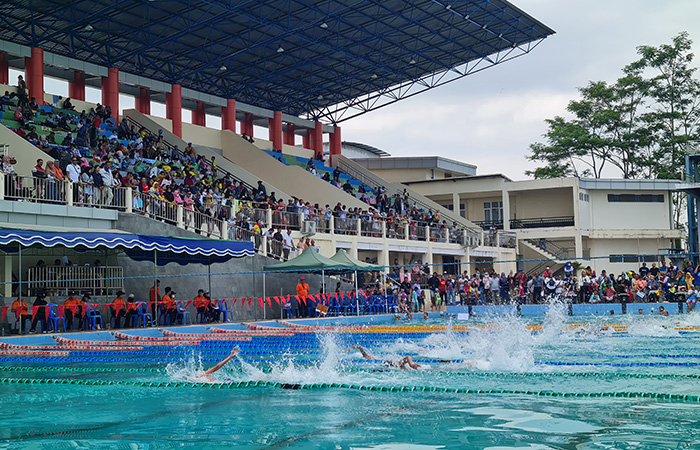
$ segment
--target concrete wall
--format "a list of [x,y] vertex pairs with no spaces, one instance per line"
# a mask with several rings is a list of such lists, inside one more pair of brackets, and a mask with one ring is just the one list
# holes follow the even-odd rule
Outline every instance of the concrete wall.
[[[668,193],[656,191],[618,191],[596,190],[590,192],[590,209],[592,229],[669,229],[671,223]],[[608,194],[628,194],[643,194],[664,195],[665,199],[664,203],[642,203],[608,202]]]
[[511,205],[511,215],[516,214],[517,219],[523,219],[547,217],[574,216],[573,194],[571,188],[562,188],[560,189],[552,189],[541,191],[527,191],[512,193],[512,197],[516,200],[515,205]]
[[0,201],[0,223],[22,225],[27,225],[43,227],[63,227],[75,230],[80,229],[100,231],[112,229],[113,221],[117,220],[117,212],[113,210],[37,203],[10,201]]
[[[642,262],[627,263],[629,262],[610,262],[607,257],[612,254],[617,255],[627,254],[631,255],[658,254],[660,248],[669,248],[669,241],[666,239],[621,239],[590,239],[586,240],[587,244],[591,252],[591,257],[597,258],[590,261],[581,261],[585,265],[590,265],[599,272],[604,269],[615,274],[630,270],[638,271]],[[659,267],[661,258],[655,262]],[[648,262],[646,266],[651,267],[651,262]]]

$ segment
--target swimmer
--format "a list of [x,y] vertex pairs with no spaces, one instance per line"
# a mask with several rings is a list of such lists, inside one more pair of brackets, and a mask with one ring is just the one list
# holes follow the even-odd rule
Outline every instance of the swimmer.
[[429,319],[429,314],[426,312],[424,312],[423,317],[424,321],[425,320]]
[[659,306],[658,315],[668,316],[669,314],[665,309],[663,306]]
[[643,310],[640,308],[638,311],[639,316],[640,315],[643,315]]
[[[398,368],[402,370],[407,370],[410,368],[416,370],[420,369],[421,365],[414,363],[410,356],[406,356],[398,361],[382,360],[382,364],[388,366]],[[354,345],[345,350],[348,351],[355,349],[359,350],[362,355],[364,359],[371,360],[380,360],[370,354],[360,345]]]
[[209,376],[222,368],[225,364],[238,355],[240,348],[237,346],[232,349],[230,354],[224,359],[218,363],[213,367],[202,373],[197,376],[197,378],[205,378],[209,381],[214,382],[215,380]]

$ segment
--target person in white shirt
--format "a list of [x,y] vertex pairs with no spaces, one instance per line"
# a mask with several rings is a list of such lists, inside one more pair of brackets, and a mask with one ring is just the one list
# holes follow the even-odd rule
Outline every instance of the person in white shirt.
[[108,161],[104,163],[102,168],[100,170],[100,174],[102,178],[104,185],[103,193],[102,197],[105,205],[111,205],[113,200],[113,187],[116,184],[111,172],[111,162]]
[[295,248],[294,245],[292,237],[292,233],[291,229],[287,228],[287,233],[283,235],[283,246],[284,258],[286,261],[289,257],[289,254],[291,250]]

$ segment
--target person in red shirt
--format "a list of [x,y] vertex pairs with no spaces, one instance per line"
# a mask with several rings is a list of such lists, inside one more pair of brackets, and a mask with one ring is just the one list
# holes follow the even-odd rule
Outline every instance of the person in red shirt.
[[32,318],[31,314],[28,313],[28,306],[26,302],[22,298],[14,301],[11,307],[11,312],[15,313],[16,319],[16,323],[18,323],[21,328],[26,320],[31,320]]
[[160,280],[156,280],[156,284],[150,288],[149,295],[149,301],[151,305],[152,314],[155,319],[156,316],[156,305],[161,303],[161,293],[159,288],[160,284]]
[[198,295],[194,298],[193,303],[196,310],[198,314],[202,314],[207,323],[210,319],[211,315],[211,302],[205,297],[203,288],[198,290]]

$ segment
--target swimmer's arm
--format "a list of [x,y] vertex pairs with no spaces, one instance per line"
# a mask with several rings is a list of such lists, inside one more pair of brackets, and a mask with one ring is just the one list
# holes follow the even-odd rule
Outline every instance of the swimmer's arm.
[[210,375],[221,369],[226,363],[237,356],[240,349],[237,345],[226,358],[197,377],[202,377],[206,378],[210,381],[215,381],[208,375]]

